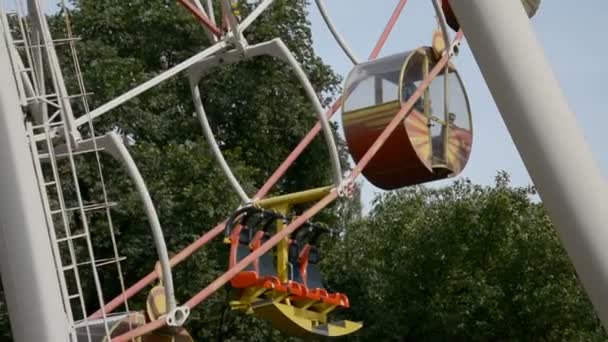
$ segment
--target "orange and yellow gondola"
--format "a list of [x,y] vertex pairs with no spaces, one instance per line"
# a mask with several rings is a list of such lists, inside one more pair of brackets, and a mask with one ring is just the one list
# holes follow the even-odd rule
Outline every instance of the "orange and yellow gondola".
[[[321,235],[331,231],[319,225],[307,223],[290,237],[277,244],[270,252],[263,255],[231,279],[231,285],[234,291],[233,300],[229,303],[232,309],[255,315],[270,322],[274,328],[293,336],[307,337],[316,336],[336,337],[353,333],[362,327],[362,323],[347,321],[332,321],[328,318],[334,310],[350,307],[348,297],[344,294],[331,292],[323,287],[318,264],[319,258],[318,243]],[[281,231],[289,219],[289,209],[294,205],[319,199],[331,191],[331,186],[259,201],[256,206],[246,207],[236,212],[227,222],[227,242],[230,246],[229,267],[232,267],[268,240],[274,232]]]
[[[461,79],[454,65],[449,64],[443,73],[433,80],[414,105],[400,126],[391,135],[363,172],[364,176],[373,184],[381,189],[390,190],[454,176],[461,172],[469,159],[472,143],[472,131],[470,105]],[[407,100],[413,95],[422,81],[438,61],[436,52],[431,47],[423,47],[415,50],[386,57],[355,66],[347,78],[342,118],[346,140],[353,159],[358,162],[372,145]]]

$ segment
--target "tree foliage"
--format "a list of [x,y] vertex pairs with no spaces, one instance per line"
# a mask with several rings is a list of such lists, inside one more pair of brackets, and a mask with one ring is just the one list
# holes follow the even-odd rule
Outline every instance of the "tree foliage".
[[541,204],[534,201],[532,188],[511,187],[506,174],[499,174],[494,186],[482,187],[461,180],[448,187],[437,189],[415,187],[387,194],[379,198],[370,216],[351,227],[343,242],[335,246],[326,262],[333,285],[348,291],[353,308],[348,315],[366,322],[366,326],[357,340],[407,341],[412,340],[459,340],[476,341],[499,340],[605,340],[605,335]]

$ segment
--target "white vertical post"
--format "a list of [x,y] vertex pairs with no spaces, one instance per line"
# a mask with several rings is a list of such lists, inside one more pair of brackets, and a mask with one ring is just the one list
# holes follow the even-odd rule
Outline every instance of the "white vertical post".
[[40,194],[36,184],[36,177],[30,152],[28,148],[19,100],[7,49],[5,43],[0,41],[0,140],[0,269],[11,325],[14,341],[19,342],[45,341],[70,342],[68,321],[63,307],[61,294],[45,220]]
[[577,122],[575,115],[569,106],[554,74],[551,69],[524,9],[519,1],[489,0],[453,0],[451,3],[469,44],[519,152],[537,188],[549,215],[604,326],[608,327],[608,187]]

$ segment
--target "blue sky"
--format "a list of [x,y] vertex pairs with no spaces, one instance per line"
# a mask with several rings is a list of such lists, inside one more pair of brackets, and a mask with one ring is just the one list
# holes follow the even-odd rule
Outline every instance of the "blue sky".
[[[544,0],[536,16],[532,19],[534,27],[567,98],[576,115],[604,175],[608,176],[608,138],[604,133],[608,125],[608,70],[604,65],[608,50],[608,1],[603,0],[570,1]],[[491,184],[498,169],[510,172],[514,185],[528,185],[532,182],[506,128],[465,40],[461,47],[461,52],[455,62],[462,76],[469,95],[474,117],[474,143],[471,159],[461,177],[466,177],[477,183]],[[366,59],[398,0],[326,0],[326,5],[337,26],[359,58]],[[410,0],[381,55],[387,55],[429,44],[432,30],[435,26],[434,14],[431,1]],[[346,76],[352,65],[334,41],[324,24],[316,7],[311,5],[309,17],[313,28],[314,47],[317,53],[340,74]],[[368,203],[379,190],[364,181],[364,201],[369,211]],[[440,181],[432,185],[445,185],[451,181]]]

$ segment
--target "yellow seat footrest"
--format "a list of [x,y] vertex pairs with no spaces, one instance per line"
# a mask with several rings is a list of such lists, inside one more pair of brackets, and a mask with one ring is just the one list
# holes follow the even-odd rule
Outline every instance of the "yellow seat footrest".
[[350,334],[358,330],[362,327],[362,323],[349,321],[328,322],[327,315],[322,313],[298,308],[290,305],[276,302],[268,302],[267,304],[257,305],[253,307],[255,315],[270,322],[275,329],[280,330],[293,336],[307,337],[318,335],[330,337],[336,337]]

